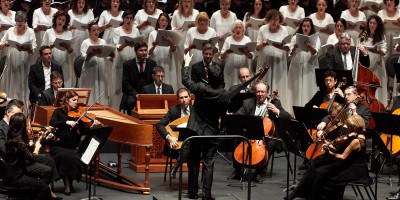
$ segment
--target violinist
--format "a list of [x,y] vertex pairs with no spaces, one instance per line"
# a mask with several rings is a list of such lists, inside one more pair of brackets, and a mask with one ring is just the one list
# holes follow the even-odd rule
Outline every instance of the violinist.
[[[59,141],[55,141],[51,146],[51,155],[55,160],[60,177],[64,180],[64,191],[65,195],[69,196],[73,190],[72,185],[72,181],[75,180],[80,181],[82,173],[82,168],[80,164],[80,155],[76,152],[76,148],[78,147],[81,137],[88,129],[81,121],[76,122],[76,121],[68,116],[68,111],[73,111],[79,108],[78,103],[78,94],[74,91],[68,91],[65,95],[62,100],[61,107],[56,109],[53,114],[50,121],[50,125],[58,129],[56,136],[59,138]],[[98,120],[95,120],[92,126],[99,124]]]
[[324,145],[325,154],[316,159],[312,160],[310,165],[302,179],[293,192],[291,192],[287,200],[291,200],[297,197],[304,198],[311,200],[332,200],[343,199],[343,195],[346,185],[350,182],[369,178],[368,171],[368,167],[366,162],[365,141],[364,130],[365,132],[365,121],[360,115],[351,115],[344,121],[350,133],[344,137],[342,137]]
[[[278,118],[281,119],[291,119],[290,114],[283,108],[279,99],[275,98],[270,101],[269,91],[269,87],[267,83],[262,81],[255,84],[255,91],[256,97],[249,99],[243,101],[243,106],[234,114],[241,115],[251,115],[263,117],[267,116],[277,125]],[[267,143],[268,153],[270,157],[275,150],[278,152],[282,151],[283,146],[281,142],[282,141],[270,140]],[[259,174],[265,174],[265,170],[267,169],[268,162],[265,166],[262,166],[256,170],[251,179],[257,183],[262,183]],[[231,177],[234,179],[240,179],[242,176],[241,169],[241,165],[235,166],[235,170]],[[279,136],[279,132],[275,132],[275,136]],[[265,116],[261,116],[264,112]]]
[[360,51],[359,61],[363,67],[369,67],[370,63],[368,52],[366,50],[363,45],[358,45],[357,47],[351,46],[351,37],[348,33],[344,32],[339,36],[339,41],[337,46],[326,53],[326,68],[330,69],[339,70],[349,70],[353,69],[354,59],[357,48]]
[[[357,88],[353,86],[348,86],[345,90],[345,110],[347,115],[360,115],[364,120],[366,127],[368,127],[371,116],[371,114],[369,108],[359,102],[360,97],[358,95]],[[326,126],[326,125],[331,119],[332,118],[328,115],[322,119],[322,122],[317,126],[317,130],[323,130]]]
[[331,70],[327,70],[329,71],[324,72],[323,76],[326,89],[325,91],[317,91],[317,92],[312,98],[305,106],[306,107],[311,108],[311,107],[315,108],[319,108],[324,102],[328,102],[333,98],[331,97],[335,96],[334,102],[336,102],[340,104],[344,103],[344,95],[341,89],[339,88],[335,88],[337,83],[337,76],[335,72]]
[[[32,189],[32,199],[41,195],[48,195],[51,197],[45,199],[63,199],[57,196],[50,190],[52,181],[58,179],[58,174],[56,170],[54,160],[48,156],[39,154],[40,149],[47,141],[53,137],[53,133],[49,133],[45,138],[43,133],[34,141],[28,137],[26,119],[22,112],[23,103],[17,100],[12,100],[7,108],[7,112],[5,117],[1,122],[1,130],[3,131],[7,128],[7,135],[2,149],[4,150],[2,155],[8,165],[7,174],[12,174],[12,176],[4,179],[10,186],[15,186],[22,187],[25,183],[27,187],[32,187],[32,183],[38,184]],[[14,149],[16,144],[18,144],[17,153],[9,149]],[[10,126],[5,126],[6,119]],[[16,165],[9,163],[15,163],[15,157],[17,161]],[[39,182],[35,181],[39,178]],[[36,190],[40,188],[40,192]]]

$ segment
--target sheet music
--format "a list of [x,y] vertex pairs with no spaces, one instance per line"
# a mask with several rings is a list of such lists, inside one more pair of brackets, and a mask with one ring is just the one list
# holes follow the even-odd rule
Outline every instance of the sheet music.
[[190,28],[188,26],[192,24],[195,24],[195,21],[193,20],[187,20],[185,21],[184,22],[184,23],[181,28],[182,28],[182,30],[186,31]]
[[375,49],[378,45],[383,44],[384,44],[385,41],[383,40],[375,44],[371,45],[364,45],[364,48],[369,49]]
[[234,54],[242,55],[244,54],[240,52],[239,48],[248,48],[246,49],[250,52],[254,52],[257,44],[257,42],[249,42],[249,43],[242,45],[236,44],[232,44],[230,45],[230,49],[232,50]]
[[398,19],[393,20],[389,19],[385,19],[384,21],[384,25],[385,29],[389,30],[388,29],[400,30],[400,18]]
[[282,41],[275,40],[275,39],[268,38],[267,37],[266,42],[271,45],[274,44],[281,44],[279,45],[283,44],[284,45],[290,43],[292,37],[291,35],[287,35]]
[[296,34],[296,43],[298,44],[298,48],[303,51],[308,52],[309,52],[309,49],[306,47],[305,42],[310,41],[311,45],[311,46],[315,48],[318,37],[318,33],[316,33],[312,35],[309,36],[297,33]]
[[162,39],[164,35],[170,35],[172,38],[174,44],[178,44],[183,40],[183,36],[180,31],[166,30],[160,30],[160,28],[157,32],[156,40],[158,44],[158,46],[169,46],[168,42]]
[[14,27],[16,25],[7,21],[0,21],[0,26],[10,27]]
[[176,126],[178,128],[186,128],[187,126],[187,122],[185,122]]
[[16,41],[10,40],[8,40],[8,44],[12,47],[17,48],[17,45],[21,47],[25,47],[32,48],[32,42],[30,41],[23,43],[22,44]]
[[323,44],[325,45],[321,45],[320,50],[323,51],[328,51],[334,48],[334,45],[332,44]]
[[361,27],[361,25],[366,23],[366,21],[362,20],[360,21],[355,22],[349,21],[347,21],[349,24],[353,26],[356,25],[356,28],[355,26],[354,30],[359,31],[361,31],[360,25]]
[[140,36],[132,38],[133,37],[127,36],[120,36],[120,38],[118,44],[123,44],[127,42],[132,42],[137,43],[143,41],[144,41],[145,36],[144,35],[140,35]]
[[317,33],[318,32],[321,30],[321,29],[334,31],[335,29],[335,25],[336,24],[333,23],[329,24],[323,27],[320,27],[316,25],[314,26]]
[[69,39],[65,39],[57,38],[56,39],[53,44],[57,49],[64,51],[66,51],[66,49],[59,44],[64,43],[65,43],[69,45],[70,47],[72,43],[75,43],[77,37],[76,36],[72,38],[68,40]]
[[368,10],[373,11],[374,11],[372,7],[374,4],[380,11],[381,6],[382,8],[381,4],[382,3],[380,3],[376,0],[364,0],[364,5],[368,7]]
[[112,45],[92,45],[91,47],[90,45],[86,52],[88,54],[92,52],[97,49],[101,49],[102,50],[101,54],[95,55],[98,57],[106,57],[110,56],[110,54],[116,50],[116,46]]
[[209,39],[202,39],[194,38],[193,40],[193,44],[194,44],[196,49],[201,50],[203,50],[203,46],[205,43],[209,43],[210,42],[214,45],[218,42],[219,38],[217,35],[216,37],[212,37]]
[[110,19],[109,24],[114,28],[116,28],[120,26],[122,22],[122,21],[114,19],[115,18],[111,18],[111,21]]
[[[96,22],[98,18],[97,16],[96,18],[95,18],[91,21],[88,23],[84,23],[75,19],[72,21],[72,25],[78,30],[84,31],[87,30],[87,27],[89,23]],[[85,28],[81,27],[84,26],[85,26]]]
[[299,24],[301,19],[292,18],[288,17],[284,18],[283,22],[287,24],[287,26],[289,26],[296,29],[297,27],[296,23],[297,24]]
[[155,27],[157,23],[157,21],[158,19],[154,17],[150,16],[147,16],[149,17],[145,20],[147,21],[151,24],[149,26]]
[[52,27],[52,25],[50,24],[41,23],[37,25],[40,26],[44,26],[48,29]]
[[248,28],[251,28],[255,30],[259,30],[260,26],[264,25],[265,23],[265,19],[259,19],[251,17],[250,16],[249,22],[251,25],[252,26]]
[[94,138],[92,138],[87,148],[83,154],[81,158],[81,160],[84,164],[88,165],[92,159],[96,151],[100,144],[100,142]]

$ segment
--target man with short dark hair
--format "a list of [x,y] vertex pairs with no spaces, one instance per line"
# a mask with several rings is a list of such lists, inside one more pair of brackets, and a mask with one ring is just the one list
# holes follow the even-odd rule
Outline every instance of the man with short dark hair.
[[40,61],[30,66],[28,85],[30,90],[29,99],[32,103],[36,103],[39,98],[42,91],[47,89],[51,87],[51,83],[50,76],[51,72],[56,71],[62,75],[63,73],[61,66],[52,62],[52,49],[48,46],[43,46],[39,48],[40,57]]
[[154,82],[147,85],[143,87],[142,92],[142,94],[174,94],[173,88],[171,85],[164,83],[163,82],[163,81],[165,74],[164,68],[160,66],[157,66],[153,68],[152,79],[153,77]]
[[156,66],[156,62],[152,60],[147,58],[148,45],[144,42],[135,43],[134,47],[136,55],[136,58],[127,61],[123,63],[123,78],[122,83],[123,99],[122,97],[121,107],[126,110],[129,115],[131,114],[131,110],[136,107],[136,95],[142,93],[143,86],[150,84],[153,80],[152,75],[154,66]]
[[[192,65],[191,72],[191,80],[192,80],[197,83],[202,81],[207,83],[208,79],[209,67],[212,65],[218,65],[221,69],[222,73],[224,71],[223,67],[217,63],[212,62],[213,57],[216,50],[214,45],[210,43],[206,43],[203,48],[202,55],[203,53],[203,60],[199,62]],[[225,84],[223,80],[221,83],[224,87]],[[222,74],[222,81],[224,77]]]
[[52,72],[50,76],[51,80],[51,87],[41,92],[41,96],[39,99],[39,105],[44,106],[48,106],[53,105],[56,97],[57,90],[62,87],[63,83],[63,78],[61,74],[59,72],[55,71],[53,72]]

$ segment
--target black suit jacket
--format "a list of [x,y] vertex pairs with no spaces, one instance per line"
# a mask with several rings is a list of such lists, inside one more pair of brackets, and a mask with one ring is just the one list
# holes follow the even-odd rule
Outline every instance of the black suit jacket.
[[[143,87],[142,92],[142,94],[156,94],[156,88],[154,84],[155,83],[151,83]],[[162,83],[162,94],[174,94],[173,88],[172,86],[168,84]]]
[[[195,82],[196,83],[201,82],[203,80],[207,80],[206,78],[206,74],[205,67],[203,61],[199,61],[201,62],[195,63],[196,64],[192,65],[191,74],[191,80]],[[216,64],[217,65],[221,68],[222,76],[223,76],[224,67],[217,63],[213,62],[212,64]],[[225,83],[223,83],[223,88],[225,85]]]
[[[247,99],[243,102],[243,106],[234,114],[241,115],[250,115],[254,116],[255,114],[257,102],[257,99],[255,98],[250,98],[252,99]],[[291,118],[290,114],[286,111],[284,109],[281,104],[280,100],[276,99],[274,99],[270,102],[274,105],[279,109],[279,116],[277,116],[273,113],[271,111],[267,111],[269,112],[269,117],[272,121],[276,123],[278,122],[278,118],[281,119],[289,119]]]
[[[30,101],[32,102],[36,101],[39,97],[40,92],[44,90],[45,88],[45,81],[44,72],[42,64],[42,62],[38,62],[30,66],[29,77],[28,84],[30,92],[29,97]],[[61,66],[52,62],[51,63],[51,72],[56,71],[57,71],[61,74],[63,74],[63,72]]]
[[[344,70],[344,64],[342,58],[342,54],[340,51],[339,47],[335,47],[326,53],[326,68],[330,69],[339,70]],[[360,53],[359,58],[359,62],[365,67],[369,67],[370,64],[369,55],[365,56]],[[351,46],[350,49],[351,57],[354,64],[354,59],[355,55],[356,47]]]
[[[369,127],[370,117],[371,119],[371,114],[369,108],[367,106],[360,104],[359,103],[356,107],[356,111],[358,115],[359,115],[364,119],[365,123],[365,127],[367,128]],[[332,118],[328,115],[322,119],[322,122],[328,123],[331,119]]]
[[0,122],[0,149],[1,151],[4,147],[5,142],[9,126],[3,118]]
[[[123,63],[123,71],[122,90],[124,95],[132,96],[136,96],[139,92],[140,93],[144,85],[141,86],[137,84],[137,81],[139,77],[139,71],[137,66],[136,59],[132,59]],[[146,83],[145,85],[149,84],[153,82],[152,73],[153,69],[156,65],[156,62],[150,59],[146,59],[146,63],[144,73]]]
[[214,135],[218,133],[219,129],[219,118],[226,113],[227,107],[228,102],[242,89],[246,87],[250,82],[248,82],[237,89],[237,90],[229,92],[222,87],[214,88],[206,83],[202,82],[197,83],[190,79],[189,74],[189,67],[182,67],[182,84],[186,87],[195,95],[196,99],[194,103],[193,108],[191,111],[187,127],[190,130],[194,132],[198,135]]
[[54,101],[55,99],[53,87],[51,87],[41,92],[42,95],[41,96],[39,99],[39,105],[44,106],[50,106],[54,104]]

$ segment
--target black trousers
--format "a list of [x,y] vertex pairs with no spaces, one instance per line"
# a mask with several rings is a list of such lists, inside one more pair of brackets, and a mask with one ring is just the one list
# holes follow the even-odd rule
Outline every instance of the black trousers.
[[201,154],[203,155],[203,182],[202,193],[203,197],[211,197],[211,190],[213,179],[213,173],[214,167],[215,157],[218,147],[218,139],[198,139],[196,140],[192,140],[190,144],[190,150],[189,155],[187,159],[188,169],[189,167],[188,182],[188,191],[189,195],[193,195],[198,193],[198,180],[199,170],[200,166]]
[[50,157],[45,155],[38,155],[36,162],[33,163],[25,167],[24,172],[28,175],[32,177],[36,177],[37,178],[44,183],[47,184],[51,183],[54,180],[58,179],[58,175],[56,167],[54,160]]

